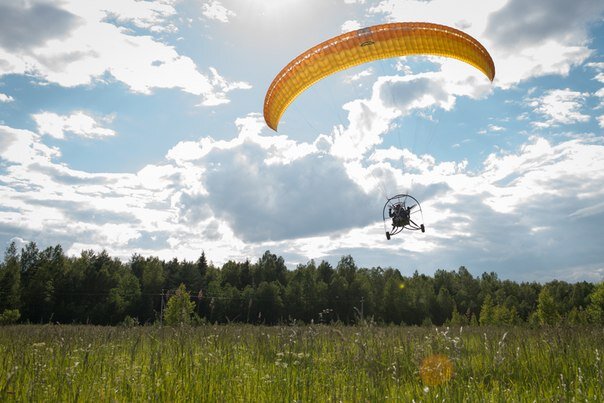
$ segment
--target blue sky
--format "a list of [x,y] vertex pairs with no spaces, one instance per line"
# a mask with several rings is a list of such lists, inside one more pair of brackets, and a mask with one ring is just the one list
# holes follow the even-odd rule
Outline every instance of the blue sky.
[[[60,243],[71,256],[85,249],[103,250],[126,260],[134,254],[195,260],[203,250],[215,264],[258,257],[266,250],[281,255],[291,267],[312,259],[336,263],[342,255],[351,254],[360,267],[395,267],[405,274],[466,266],[473,274],[495,271],[504,279],[546,281],[552,279],[602,281],[604,271],[604,3],[597,0],[406,1],[402,0],[144,0],[0,0],[0,245],[36,241],[41,248]],[[319,42],[349,30],[394,21],[427,21],[460,28],[483,43],[495,61],[496,77],[493,83],[464,63],[432,57],[410,57],[373,62],[332,75],[304,92],[282,116],[278,134],[265,126],[262,116],[264,96],[273,78],[291,59]],[[387,242],[381,217],[385,197],[407,191],[422,202],[426,233],[402,233]]]

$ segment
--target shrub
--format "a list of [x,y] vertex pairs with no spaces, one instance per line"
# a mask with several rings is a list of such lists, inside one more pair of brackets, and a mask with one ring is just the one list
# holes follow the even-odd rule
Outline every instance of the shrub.
[[13,324],[17,322],[20,318],[20,311],[17,309],[5,309],[3,313],[0,316],[0,325],[4,325]]

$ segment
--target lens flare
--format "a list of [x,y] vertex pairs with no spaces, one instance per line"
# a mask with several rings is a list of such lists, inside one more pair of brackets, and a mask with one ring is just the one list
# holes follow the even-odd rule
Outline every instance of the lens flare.
[[436,386],[448,382],[453,375],[453,364],[447,356],[440,354],[425,357],[420,366],[420,376],[424,384],[430,386]]

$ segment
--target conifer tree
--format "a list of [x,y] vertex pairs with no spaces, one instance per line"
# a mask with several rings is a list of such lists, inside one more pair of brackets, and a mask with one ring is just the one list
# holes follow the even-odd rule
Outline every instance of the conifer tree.
[[168,301],[164,314],[164,320],[166,325],[191,325],[195,303],[190,300],[190,296],[186,289],[185,285],[182,282],[172,297]]

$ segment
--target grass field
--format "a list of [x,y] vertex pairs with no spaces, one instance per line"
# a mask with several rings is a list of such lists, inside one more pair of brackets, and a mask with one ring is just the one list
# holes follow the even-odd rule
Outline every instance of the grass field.
[[186,328],[26,325],[0,327],[0,401],[260,401],[433,401],[604,401],[604,328],[559,329],[491,328],[344,327],[332,326],[297,326],[267,327],[238,325]]

